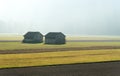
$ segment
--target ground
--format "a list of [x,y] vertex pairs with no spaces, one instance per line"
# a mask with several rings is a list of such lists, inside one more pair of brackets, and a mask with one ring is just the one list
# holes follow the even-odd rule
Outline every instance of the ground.
[[32,67],[20,68],[4,69],[0,69],[0,76],[120,76],[120,62],[106,62],[104,63],[96,63],[80,64],[66,65],[52,66],[36,67]]
[[[120,76],[119,69],[120,71],[120,41],[119,37],[115,37],[107,38],[102,37],[102,39],[98,37],[90,37],[86,39],[85,37],[69,38],[68,37],[67,44],[63,45],[45,45],[44,43],[40,44],[24,44],[20,42],[22,38],[23,37],[17,37],[17,39],[13,37],[11,38],[12,37],[5,38],[7,37],[0,37],[1,41],[0,39],[0,68],[1,66],[0,72],[0,76]],[[43,62],[47,62],[47,65],[48,66],[44,65],[45,63]],[[51,62],[53,62],[56,64],[51,64]],[[60,60],[58,62],[56,65],[57,60]],[[44,63],[44,64],[40,65],[41,63]],[[83,60],[83,61],[80,60],[84,59]],[[30,65],[31,63],[32,65],[32,66]],[[53,59],[58,59],[56,60]],[[91,61],[92,59],[92,63]],[[37,61],[37,65],[36,63]],[[61,64],[62,62],[62,66]]]

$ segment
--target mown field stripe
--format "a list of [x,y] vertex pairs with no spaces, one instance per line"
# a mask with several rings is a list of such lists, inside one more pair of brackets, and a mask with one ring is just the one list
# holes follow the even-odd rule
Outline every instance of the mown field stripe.
[[51,65],[66,64],[81,63],[99,62],[108,61],[115,61],[120,60],[120,49],[115,50],[113,49],[109,50],[103,50],[99,51],[95,50],[87,51],[89,50],[83,51],[72,51],[56,52],[50,52],[40,53],[24,54],[0,54],[0,68],[6,68],[19,67],[34,66],[40,66]]

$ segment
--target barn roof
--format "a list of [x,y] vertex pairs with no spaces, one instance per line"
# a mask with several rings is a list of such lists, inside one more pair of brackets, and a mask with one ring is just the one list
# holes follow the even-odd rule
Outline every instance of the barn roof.
[[38,35],[44,36],[39,32],[27,32],[24,36],[24,37],[33,38],[34,36],[40,34]]
[[49,32],[49,33],[45,35],[45,37],[50,38],[54,38],[58,35],[63,35],[65,38],[65,35],[61,32]]

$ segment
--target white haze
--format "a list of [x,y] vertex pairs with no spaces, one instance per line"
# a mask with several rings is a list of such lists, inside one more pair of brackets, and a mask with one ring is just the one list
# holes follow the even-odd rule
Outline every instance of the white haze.
[[75,35],[120,35],[120,0],[0,0],[0,33],[14,33],[23,34],[27,32],[28,31],[40,31],[41,33],[54,32],[54,31],[61,32],[68,34]]

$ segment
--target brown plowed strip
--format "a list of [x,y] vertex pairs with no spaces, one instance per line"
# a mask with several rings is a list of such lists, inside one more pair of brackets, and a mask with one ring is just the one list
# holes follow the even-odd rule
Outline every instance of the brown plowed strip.
[[82,64],[76,64],[66,65],[50,66],[39,67],[39,66],[34,67],[18,68],[2,69],[0,69],[0,76],[120,76],[120,62],[107,62],[105,63],[98,63]]
[[16,54],[29,53],[36,53],[47,52],[51,52],[64,51],[71,51],[84,50],[95,50],[108,49],[120,49],[120,46],[92,46],[90,47],[73,47],[59,48],[48,48],[34,49],[28,49],[14,50],[0,50],[0,54]]

